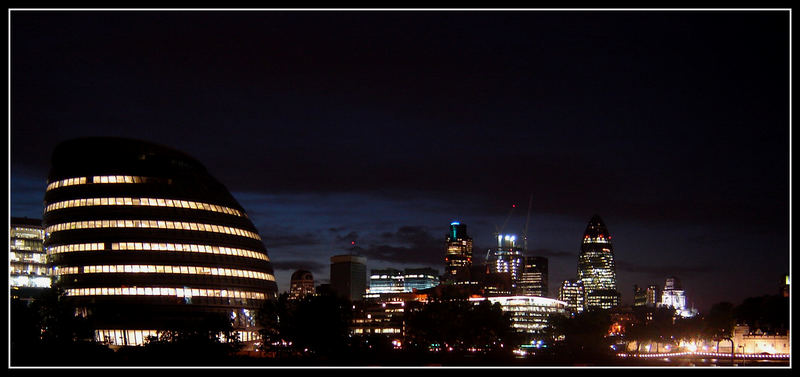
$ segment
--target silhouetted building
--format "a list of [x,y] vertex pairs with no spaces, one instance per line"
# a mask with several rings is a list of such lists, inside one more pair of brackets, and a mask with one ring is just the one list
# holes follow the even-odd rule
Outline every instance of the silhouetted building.
[[[610,233],[602,220],[598,215],[594,215],[590,220],[584,233],[578,260],[578,277],[583,283],[587,299],[586,304],[588,309],[595,305],[600,305],[604,308],[615,307],[619,305],[619,293],[613,294],[609,291],[617,291],[614,256]],[[599,290],[604,291],[594,295],[589,299],[593,292]],[[607,301],[612,299],[617,296],[617,301]]]
[[466,224],[455,221],[450,224],[450,228],[446,238],[445,271],[445,279],[448,280],[462,281],[467,280],[469,270],[472,265],[473,249],[473,240],[467,234],[467,229]]
[[636,307],[642,307],[646,306],[647,302],[647,290],[639,287],[638,285],[634,285],[633,294],[634,299],[633,306]]
[[330,271],[330,281],[331,287],[336,294],[351,301],[362,300],[367,288],[366,257],[354,255],[338,255],[330,258],[331,262]]
[[77,312],[88,316],[96,340],[114,345],[142,345],[148,335],[156,335],[159,330],[200,326],[212,317],[232,319],[241,340],[249,344],[257,340],[253,312],[266,300],[276,297],[277,287],[269,257],[257,230],[242,208],[225,187],[210,175],[202,164],[190,156],[169,148],[135,140],[115,138],[84,138],[65,142],[55,147],[44,200],[45,249],[52,261],[54,278],[64,287],[67,304],[75,306]]
[[574,315],[583,312],[585,308],[585,294],[582,280],[577,279],[569,279],[563,281],[559,291],[559,300],[566,303],[566,310],[570,315]]
[[292,275],[290,281],[290,291],[289,297],[292,299],[300,299],[308,295],[313,295],[315,292],[315,283],[312,272],[305,270],[297,270]]
[[9,260],[10,266],[9,281],[11,297],[31,301],[46,289],[51,287],[51,275],[43,245],[44,239],[44,231],[41,220],[35,219],[12,217],[10,221],[10,239]]
[[524,257],[524,264],[520,280],[517,283],[517,292],[522,295],[544,297],[548,297],[548,259],[544,257],[534,256]]

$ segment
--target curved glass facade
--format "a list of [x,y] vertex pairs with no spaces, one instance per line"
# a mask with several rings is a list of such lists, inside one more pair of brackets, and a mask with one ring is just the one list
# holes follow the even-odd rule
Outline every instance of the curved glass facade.
[[[89,318],[101,341],[109,339],[101,334],[165,330],[205,321],[213,314],[233,319],[235,328],[249,334],[255,325],[250,312],[277,295],[277,288],[271,263],[257,230],[242,208],[223,185],[213,178],[199,162],[181,152],[141,141],[115,138],[85,138],[62,143],[54,150],[45,199],[43,223],[46,232],[44,246],[53,269],[55,283],[66,291],[66,299]],[[141,344],[126,337],[111,337],[110,343]]]
[[585,292],[587,307],[598,307],[606,310],[619,304],[619,296],[617,292],[615,265],[613,247],[610,234],[605,224],[598,215],[594,215],[590,220],[584,233],[584,237],[581,245],[578,263],[578,278],[582,281]]

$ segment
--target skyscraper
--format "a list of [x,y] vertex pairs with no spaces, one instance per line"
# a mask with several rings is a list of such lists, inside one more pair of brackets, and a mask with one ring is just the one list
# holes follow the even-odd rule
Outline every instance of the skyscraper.
[[315,282],[312,273],[306,270],[297,270],[292,275],[290,281],[290,292],[289,298],[294,299],[300,299],[309,294],[313,295],[315,292]]
[[516,243],[516,235],[507,234],[505,235],[501,234],[497,236],[497,247],[491,251],[487,264],[490,273],[506,273],[510,274],[513,288],[521,277],[523,270],[523,254],[522,250]]
[[659,290],[657,285],[648,285],[646,293],[646,302],[645,306],[650,307],[655,307],[659,301],[660,297]]
[[445,275],[446,279],[459,281],[468,279],[469,271],[472,264],[473,248],[473,240],[467,234],[467,229],[466,224],[462,224],[457,221],[450,223],[450,228],[446,238],[445,271]]
[[330,271],[330,282],[332,290],[339,296],[343,297],[351,301],[357,301],[362,300],[367,288],[366,257],[354,255],[337,255],[330,258],[331,262]]
[[548,297],[548,259],[544,257],[534,256],[529,256],[524,258],[524,263],[521,277],[517,284],[517,290],[519,294],[533,296],[544,297]]
[[74,306],[79,313],[88,313],[96,340],[118,345],[142,345],[147,336],[179,327],[200,325],[212,317],[232,319],[242,341],[252,343],[257,339],[253,311],[278,293],[270,259],[256,228],[240,205],[222,184],[212,177],[201,163],[186,154],[169,148],[135,140],[115,138],[86,138],[64,142],[55,148],[44,199],[45,249],[52,264],[54,279],[65,289],[66,303]]
[[646,306],[647,302],[647,290],[643,289],[637,285],[634,285],[634,290],[633,288],[634,296],[633,294],[634,300],[633,306],[637,307],[642,306]]
[[12,297],[30,300],[51,286],[50,270],[47,264],[46,255],[43,245],[44,239],[44,231],[41,220],[35,219],[11,217],[10,222],[10,244],[9,257],[10,269],[9,282]]
[[566,302],[566,308],[570,315],[574,315],[583,312],[584,310],[585,293],[582,281],[578,279],[569,279],[563,281],[559,290],[559,300],[565,302]]
[[594,215],[590,220],[585,230],[578,259],[578,277],[583,283],[587,300],[587,308],[595,308],[608,309],[619,305],[619,296],[616,285],[616,277],[613,248],[609,231],[599,215]]

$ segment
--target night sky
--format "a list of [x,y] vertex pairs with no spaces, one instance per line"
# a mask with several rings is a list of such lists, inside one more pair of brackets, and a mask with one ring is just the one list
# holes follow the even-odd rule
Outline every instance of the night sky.
[[703,312],[720,300],[736,303],[747,297],[778,293],[783,275],[789,272],[790,234],[789,12],[785,11],[461,11],[287,11],[175,12],[153,11],[11,11],[10,216],[40,217],[52,149],[63,140],[89,136],[122,136],[163,144],[194,156],[231,191],[256,224],[273,261],[280,291],[288,290],[290,273],[299,268],[311,269],[319,285],[328,281],[330,256],[349,252],[353,240],[372,268],[432,267],[444,272],[444,238],[451,220],[464,222],[474,240],[476,259],[481,262],[515,203],[504,232],[522,234],[531,195],[528,254],[549,257],[551,297],[563,279],[575,277],[581,237],[592,214],[600,214],[613,236],[618,284],[624,305],[632,302],[633,285],[663,284],[668,275],[680,278],[690,302]]

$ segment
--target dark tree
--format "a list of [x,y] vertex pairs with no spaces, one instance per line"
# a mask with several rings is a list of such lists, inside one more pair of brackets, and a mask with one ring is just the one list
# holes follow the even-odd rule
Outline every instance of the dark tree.
[[721,302],[713,305],[704,319],[705,325],[703,331],[704,335],[713,339],[720,339],[730,337],[732,336],[732,331],[735,324],[734,311],[734,304],[727,302]]
[[406,315],[406,322],[407,326],[406,337],[407,344],[413,349],[426,349],[432,345],[438,345],[443,348],[451,347],[455,350],[462,351],[473,347],[488,350],[495,350],[505,347],[512,348],[519,339],[511,326],[510,315],[502,311],[499,304],[491,304],[487,299],[476,305],[466,300],[460,299],[435,299],[416,310],[410,310]]

